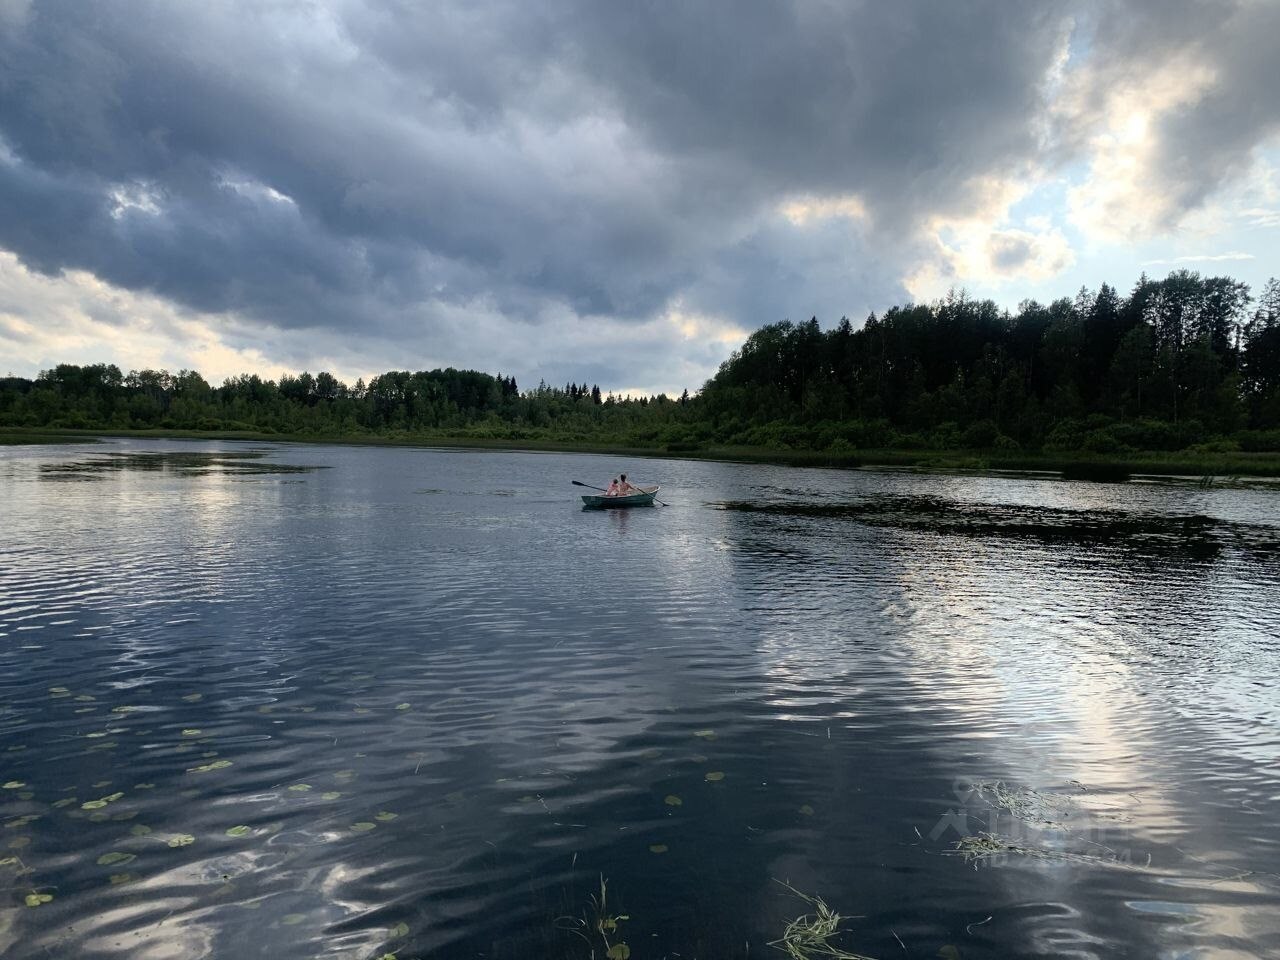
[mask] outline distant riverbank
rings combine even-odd
[[[782,449],[761,447],[674,444],[669,446],[643,446],[554,439],[504,439],[423,433],[379,435],[369,434],[323,435],[243,431],[145,430],[86,430],[43,428],[0,428],[0,445],[77,443],[103,438],[152,438],[337,444],[346,445],[444,447],[599,454],[623,457],[645,457],[766,463],[844,469],[888,467],[938,471],[1057,471],[1078,479],[1121,480],[1134,475],[1181,476],[1216,482],[1236,477],[1280,478],[1280,452],[1138,452],[1110,455],[1080,452],[1012,452],[989,450],[872,449],[842,452]]]

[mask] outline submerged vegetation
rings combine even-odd
[[[1272,279],[1255,301],[1246,286],[1228,277],[1205,277],[1183,270],[1157,281],[1142,277],[1126,298],[1108,285],[1045,305],[1028,300],[1014,313],[960,294],[932,304],[895,307],[855,328],[847,318],[825,331],[816,320],[770,324],[753,333],[696,395],[617,396],[585,383],[520,389],[514,377],[467,370],[393,371],[349,386],[329,373],[282,375],[276,382],[245,374],[212,386],[196,371],[122,371],[114,365],[58,365],[33,379],[0,379],[0,433],[33,439],[57,436],[50,431],[174,431],[244,437],[616,448],[677,454],[849,465],[865,462],[1020,468],[1077,464],[1089,479],[1123,479],[1130,473],[1162,469],[1203,475],[1280,474],[1280,282]]]

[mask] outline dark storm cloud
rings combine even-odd
[[[436,356],[488,356],[455,313],[475,306],[530,331],[565,315],[637,321],[658,315],[678,299],[690,309],[730,315],[743,326],[821,312],[824,320],[899,298],[903,260],[923,219],[967,208],[972,178],[1011,175],[1041,157],[1047,74],[1071,25],[1061,4],[996,2],[875,4],[773,3],[376,3],[200,5],[46,0],[0,19],[0,244],[43,272],[81,267],[116,285],[152,291],[202,311],[230,311],[271,325],[430,344],[453,338]],[[787,197],[860,195],[869,219],[793,231],[774,211]],[[1247,149],[1250,105],[1233,104],[1220,152],[1200,154],[1187,182],[1209,184]],[[1145,12],[1087,7],[1119,39]],[[1243,72],[1272,70],[1258,33],[1249,37],[1253,57],[1232,65]],[[1099,64],[1116,53],[1098,39]],[[663,354],[633,358],[656,369]],[[530,333],[521,349],[542,346]]]

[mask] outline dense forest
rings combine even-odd
[[[1178,270],[1160,281],[1142,277],[1126,298],[1108,285],[1051,303],[1023,302],[1015,314],[958,293],[934,304],[894,307],[857,328],[846,318],[825,332],[816,320],[774,323],[754,332],[695,396],[618,397],[583,383],[520,390],[514,378],[471,371],[390,372],[349,386],[328,373],[284,375],[276,382],[245,374],[213,387],[196,372],[134,371],[124,375],[116,365],[60,365],[31,380],[12,377],[0,381],[0,427],[221,430],[318,437],[459,438],[600,443],[687,450],[710,446],[848,452],[864,449],[903,449],[1091,452],[1280,450],[1280,282],[1271,279],[1256,300],[1239,281]]]

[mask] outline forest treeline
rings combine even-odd
[[[328,373],[284,375],[276,382],[245,374],[212,386],[195,371],[122,371],[114,365],[59,365],[32,380],[10,377],[0,381],[0,426],[129,429],[225,430],[321,437],[444,437],[601,443],[686,450],[713,445],[847,452],[863,449],[1078,451],[1088,452],[1280,450],[1280,283],[1273,278],[1255,300],[1247,286],[1229,277],[1204,277],[1184,269],[1157,281],[1143,276],[1126,297],[1108,285],[1048,304],[1026,301],[1014,313],[958,293],[936,303],[894,307],[857,328],[846,318],[826,331],[815,320],[769,324],[752,334],[695,396],[618,397],[583,383],[520,389],[513,377],[467,370],[393,371],[349,386]]]

